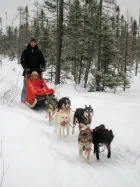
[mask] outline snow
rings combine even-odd
[[[140,75],[133,78],[132,85],[130,89],[125,92],[117,92],[116,94],[108,93],[97,93],[99,92],[90,93],[76,89],[74,84],[61,85],[59,88],[49,84],[49,86],[53,86],[56,90],[57,97],[68,96],[71,100],[73,111],[77,108],[84,107],[85,104],[90,105],[94,108],[94,114],[92,124],[92,128],[102,123],[106,125],[106,127],[113,130],[115,137],[112,143],[112,158],[107,160],[106,152],[100,153],[100,161],[97,161],[94,154],[92,152],[89,164],[79,158],[77,141],[78,133],[78,126],[74,135],[70,134],[68,138],[59,139],[54,132],[54,127],[48,124],[48,119],[45,119],[45,111],[35,111],[28,108],[20,102],[20,95],[22,87],[22,68],[15,62],[9,62],[8,59],[3,59],[3,66],[0,70],[0,153],[0,184],[4,165],[5,176],[1,187],[58,187],[86,187],[84,186],[93,187],[140,187],[140,138],[139,134],[140,128],[140,116],[138,111],[140,111]],[[9,90],[9,95],[4,94]],[[72,111],[71,118],[73,115]]]

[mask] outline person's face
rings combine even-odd
[[[36,46],[36,42],[32,41],[30,43],[31,47],[35,47]]]
[[[36,75],[32,75],[32,80],[37,80],[38,76]]]

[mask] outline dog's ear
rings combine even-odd
[[[100,126],[99,127],[103,129],[105,129],[105,125],[104,124],[100,124]]]
[[[90,109],[90,112],[91,110],[94,114],[94,111],[91,105],[89,105]]]

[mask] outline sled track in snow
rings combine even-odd
[[[104,181],[102,181],[101,173],[102,173],[108,178],[110,174],[111,176],[113,171],[114,175],[114,180],[117,180],[124,181],[124,185],[122,183],[122,187],[128,184],[128,186],[132,186],[139,187],[140,180],[139,176],[140,174],[140,170],[136,166],[139,164],[140,160],[140,155],[139,151],[134,152],[130,149],[127,147],[121,147],[121,145],[119,145],[113,142],[112,145],[112,158],[110,159],[109,160],[106,156],[106,152],[100,153],[100,161],[97,161],[94,154],[92,152],[91,157],[89,164],[85,163],[85,161],[81,160],[78,155],[78,147],[77,143],[78,135],[78,130],[73,137],[70,133],[70,136],[61,140],[59,140],[59,139],[54,132],[54,127],[49,125],[47,120],[44,118],[45,114],[44,112],[40,112],[23,110],[23,114],[32,120],[33,124],[33,126],[42,138],[41,140],[43,145],[44,145],[44,149],[47,149],[49,157],[50,157],[55,161],[56,169],[58,171],[57,167],[61,167],[62,163],[68,165],[68,167],[74,168],[76,167],[80,168],[81,172],[86,172],[91,181],[94,177],[94,184],[96,184],[100,186],[103,186]],[[131,175],[131,179],[127,177]]]
[[[19,113],[21,114],[31,121],[30,126],[37,134],[40,139],[43,148],[48,153],[47,157],[53,160],[53,166],[55,170],[55,174],[59,175],[59,168],[63,165],[69,170],[76,170],[78,173],[79,171],[90,181],[94,181],[90,183],[95,185],[93,186],[105,186],[102,184],[106,184],[106,186],[110,187],[109,179],[110,176],[114,175],[113,181],[116,181],[116,187],[118,186],[117,180],[121,182],[121,187],[126,187],[126,183],[128,187],[134,186],[139,187],[140,179],[139,177],[140,173],[140,155],[139,150],[134,151],[124,146],[117,144],[117,142],[113,141],[112,146],[112,158],[108,159],[105,152],[100,153],[100,161],[97,161],[94,154],[91,154],[91,158],[89,164],[79,158],[78,153],[78,145],[77,141],[78,137],[78,128],[74,136],[70,135],[70,136],[61,140],[58,138],[54,132],[54,127],[49,125],[47,119],[45,119],[45,111],[35,111],[25,106],[23,103],[13,102],[13,105],[10,107],[19,108]],[[103,179],[101,178],[103,173]],[[132,178],[128,178],[129,175]],[[104,181],[106,177],[107,181]],[[72,129],[70,129],[70,133],[71,132]],[[136,166],[139,165],[139,168]]]

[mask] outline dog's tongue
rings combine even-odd
[[[62,126],[65,126],[65,121],[63,121],[59,124]]]
[[[89,115],[88,118],[89,122],[91,119]]]

